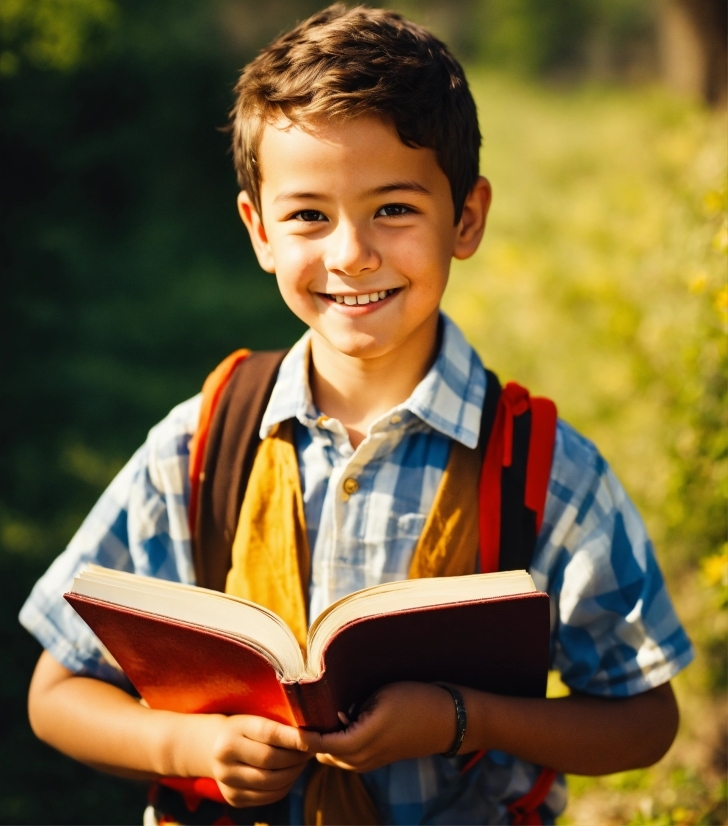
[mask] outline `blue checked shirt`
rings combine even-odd
[[[312,562],[310,589],[311,620],[333,601],[354,590],[407,576],[410,560],[443,473],[453,438],[472,448],[477,444],[486,377],[482,364],[457,327],[444,316],[442,346],[436,362],[409,399],[372,424],[364,441],[354,451],[342,423],[319,414],[313,403],[308,383],[309,335],[305,335],[285,358],[261,425],[262,438],[277,423],[293,417]],[[559,420],[544,520],[530,570],[536,585],[551,598],[551,664],[569,687],[595,695],[621,697],[643,692],[668,681],[693,658],[691,645],[675,614],[642,521],[614,474],[591,443]],[[74,671],[125,684],[94,635],[61,597],[85,562],[186,583],[195,582],[187,520],[189,440],[197,425],[200,396],[179,405],[156,427],[102,496],[68,546],[39,581],[21,611],[20,621],[61,664]],[[362,776],[386,823],[508,823],[507,805],[530,790],[540,768],[502,752],[490,751],[476,767],[461,777],[462,758],[431,757],[394,763]],[[558,778],[540,811],[544,822],[552,822],[566,805],[565,783]],[[304,778],[300,778],[291,795],[291,823],[301,823]]]

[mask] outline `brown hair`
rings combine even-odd
[[[347,119],[371,114],[392,122],[405,145],[433,149],[451,187],[456,224],[460,219],[465,198],[477,180],[481,137],[477,120],[477,111],[462,68],[444,44],[426,30],[390,11],[359,6],[348,10],[339,2],[313,16],[271,43],[245,68],[235,88],[236,102],[230,116],[235,167],[240,188],[246,190],[260,214],[260,174],[257,162],[257,148],[265,124],[282,116],[293,124],[310,123],[318,118]]]

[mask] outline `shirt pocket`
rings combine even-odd
[[[417,513],[409,513],[396,518],[395,523],[395,537],[399,540],[409,540],[413,542],[417,542],[423,530],[426,519],[425,515]]]

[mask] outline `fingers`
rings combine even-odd
[[[376,752],[381,741],[381,733],[376,725],[372,725],[371,715],[367,712],[345,730],[321,736],[321,751],[316,756],[317,760],[323,764],[360,772],[377,767],[377,763],[373,756],[372,752]]]
[[[285,796],[314,753],[308,748],[318,742],[318,736],[313,739],[291,727],[260,718],[240,715],[228,718],[224,733],[217,741],[214,758],[214,776],[225,799],[233,806],[255,806],[273,802]]]
[[[305,765],[298,765],[284,769],[272,770],[261,769],[253,766],[239,764],[225,766],[216,779],[225,785],[240,790],[248,790],[258,792],[281,792],[285,794],[303,770]]]
[[[376,719],[369,711],[361,714],[359,718],[345,729],[341,731],[320,735],[320,742],[319,753],[331,754],[344,758],[361,750],[372,738],[375,734]]]
[[[313,752],[319,744],[320,736],[314,732],[308,732],[267,719],[253,716],[241,715],[230,718],[230,725],[248,739],[271,746],[303,752]]]
[[[285,796],[320,744],[320,737],[317,733],[303,732],[292,727],[254,716],[238,715],[227,719],[223,730],[215,744],[213,758],[213,775],[227,801],[236,807],[259,805],[276,801]]]
[[[318,743],[318,735],[313,743],[307,733],[300,733],[297,729],[262,718],[241,715],[228,719],[222,734],[215,743],[214,759],[222,764],[232,766],[244,764],[267,770],[280,770],[304,764],[316,752],[309,750],[309,746]]]
[[[229,804],[237,808],[266,805],[278,801],[285,797],[290,788],[286,788],[276,791],[262,791],[250,789],[243,789],[224,785],[218,781],[218,785],[223,796]]]
[[[227,765],[245,764],[270,771],[280,770],[303,765],[309,760],[312,755],[306,752],[271,746],[242,737],[238,737],[233,739],[224,741],[217,750],[216,757],[219,761]]]
[[[425,756],[440,752],[452,741],[453,709],[446,692],[439,687],[421,683],[403,682],[388,685],[376,692],[365,704],[357,720],[343,731],[322,735],[319,760],[323,763],[361,771],[367,771],[398,760]]]

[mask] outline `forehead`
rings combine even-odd
[[[266,199],[281,189],[311,192],[344,190],[348,192],[369,190],[399,180],[414,181],[433,194],[443,191],[450,197],[449,183],[438,163],[433,149],[405,146],[393,125],[375,117],[361,117],[341,122],[320,121],[312,124],[293,125],[283,120],[265,125],[260,141],[258,153],[261,194]]]

